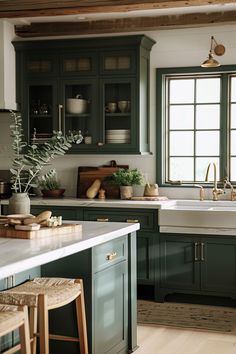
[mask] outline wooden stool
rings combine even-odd
[[[30,337],[32,341],[31,346],[32,353],[36,354],[36,339],[39,335],[40,347],[40,354],[49,354],[49,339],[68,341],[79,342],[81,354],[88,354],[87,334],[85,310],[83,283],[82,279],[49,278],[35,278],[24,283],[9,290],[0,292],[0,303],[16,305],[27,305],[30,310]],[[75,301],[76,309],[77,325],[79,337],[71,337],[52,334],[49,334],[48,311],[54,309],[64,306],[72,302]],[[37,323],[38,325],[38,333],[37,333]]]
[[[0,337],[1,337],[13,331],[19,327],[20,344],[6,351],[0,353],[5,354],[9,354],[14,353],[21,350],[21,354],[31,354],[30,345],[30,339],[29,330],[28,315],[27,306],[14,306],[4,305],[0,304]]]

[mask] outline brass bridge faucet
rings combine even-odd
[[[218,188],[217,185],[217,178],[216,165],[213,161],[213,163],[209,163],[207,169],[205,179],[205,181],[208,181],[208,177],[211,164],[213,164],[214,172],[214,186],[212,190],[213,198],[214,201],[217,201],[219,195],[224,193],[223,190]]]
[[[236,200],[236,192],[234,191],[234,187],[229,180],[227,176],[224,180],[224,193],[226,193],[226,187],[229,186],[231,190],[231,201],[232,201]]]

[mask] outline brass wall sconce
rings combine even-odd
[[[225,52],[225,48],[222,44],[218,44],[215,39],[214,36],[211,36],[211,44],[210,49],[207,60],[204,61],[201,65],[201,67],[206,68],[210,68],[217,67],[221,65],[213,56],[213,53],[218,56],[222,56]]]

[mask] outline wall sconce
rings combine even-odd
[[[206,68],[208,68],[217,67],[221,65],[213,56],[213,52],[218,56],[222,56],[225,52],[225,48],[222,44],[218,44],[215,39],[214,36],[211,36],[211,43],[210,50],[208,55],[208,59],[204,61],[201,65],[201,67]]]

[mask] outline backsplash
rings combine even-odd
[[[92,166],[109,165],[112,159],[116,159],[118,164],[129,165],[130,168],[139,168],[143,173],[148,183],[155,183],[155,155],[147,155],[143,156],[137,155],[119,155],[115,156],[109,155],[71,155],[67,154],[66,156],[58,157],[54,159],[47,169],[55,168],[57,171],[58,177],[61,181],[63,188],[66,188],[65,196],[70,197],[76,197],[78,166]],[[3,170],[9,169],[11,165],[11,140],[9,127],[10,123],[10,118],[9,113],[1,113],[0,116],[0,169]],[[166,196],[171,199],[199,199],[199,188],[185,188],[163,187],[159,189],[160,195]],[[205,189],[205,199],[212,199],[212,193],[211,188]],[[220,196],[220,199],[229,199],[229,189],[225,195]]]

